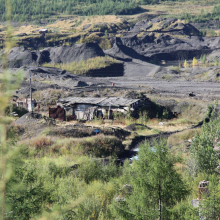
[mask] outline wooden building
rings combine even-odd
[[[76,119],[81,120],[79,119],[86,120],[92,120],[95,116],[105,118],[107,115],[107,118],[112,119],[112,113],[117,112],[121,112],[125,114],[126,114],[130,111],[134,111],[138,109],[143,106],[146,107],[150,107],[150,103],[148,99],[130,99],[118,97],[92,98],[94,97],[69,97],[65,98],[62,98],[57,101],[57,104],[65,109],[67,115],[73,115]]]

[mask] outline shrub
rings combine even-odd
[[[218,66],[218,58],[219,57],[215,56],[214,61],[214,66]]]
[[[34,138],[29,141],[25,141],[21,142],[25,151],[29,156],[33,155],[39,157],[47,155],[45,154],[56,155],[65,155],[69,154],[80,155],[89,155],[97,157],[102,157],[115,156],[119,155],[123,152],[125,147],[122,143],[123,142],[114,136],[96,135],[95,137],[89,138],[73,139],[75,138],[68,138],[61,140],[53,140],[48,137],[39,137]]]
[[[169,69],[177,72],[177,73],[181,73],[180,72],[181,63],[180,62],[179,66],[170,66]]]
[[[8,115],[10,115],[10,113],[15,112],[17,114],[18,114],[19,117],[21,117],[25,114],[28,113],[28,110],[22,107],[19,107],[14,104],[10,104],[12,105],[8,105],[5,110],[5,114]]]
[[[88,184],[93,181],[95,180],[99,180],[107,182],[112,178],[118,176],[120,176],[121,172],[121,167],[117,167],[116,163],[115,165],[114,162],[115,161],[110,161],[109,164],[105,165],[101,164],[101,162],[95,159],[90,158],[88,161],[84,161],[79,167],[77,172],[77,176]]]
[[[43,150],[47,147],[52,145],[53,143],[51,139],[44,137],[40,139],[38,139],[32,143],[32,146],[37,150]]]
[[[91,155],[97,157],[102,157],[118,155],[123,152],[124,148],[124,146],[122,143],[122,141],[115,137],[111,136],[97,135],[96,137],[91,139],[91,138],[84,139],[80,141],[79,140],[78,147],[82,150],[83,154]]]
[[[102,39],[100,43],[99,44],[99,45],[103,50],[108,49],[112,48],[111,47],[111,44],[109,40],[107,39]]]
[[[116,60],[106,56],[107,57],[97,57],[89,59],[86,61],[82,60],[82,61],[76,63],[76,62],[61,64],[55,64],[55,65],[51,63],[44,64],[44,66],[49,67],[53,67],[60,68],[78,75],[83,75],[90,71],[91,70],[104,68],[110,66],[114,63],[119,63]]]
[[[206,54],[202,55],[201,55],[200,59],[203,65],[204,64],[206,63]]]
[[[22,145],[22,149],[26,156],[39,156],[37,157],[45,156],[45,154],[55,153],[57,152],[53,151],[52,145],[54,144],[54,141],[50,140],[52,139],[48,137],[39,137],[39,136],[30,140],[22,141],[20,144]]]

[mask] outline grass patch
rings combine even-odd
[[[118,155],[124,151],[124,146],[121,140],[113,136],[98,135],[94,137],[84,138],[79,139],[73,138],[68,138],[60,139],[43,135],[24,141],[22,141],[18,144],[23,145],[24,150],[29,157],[36,157],[41,158],[50,155],[50,156],[73,155],[83,156],[84,155],[89,155],[97,157],[104,157],[113,156],[113,157]]]
[[[177,72],[178,73],[180,73],[180,68],[177,66],[170,66],[169,69]]]
[[[193,138],[196,134],[198,131],[199,133],[199,129],[191,129],[187,130],[177,133],[170,135],[168,139],[168,144],[172,146],[176,146],[184,142],[185,141],[186,141]]]
[[[87,73],[92,70],[104,68],[110,66],[115,63],[119,63],[120,62],[115,60],[115,59],[105,56],[107,57],[97,57],[89,59],[86,61],[75,62],[63,64],[56,64],[48,63],[43,65],[43,66],[48,67],[53,67],[60,68],[69,72],[71,72],[78,75],[83,75]]]

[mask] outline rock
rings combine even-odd
[[[143,56],[142,56],[139,54],[133,49],[129,47],[124,45],[123,42],[125,39],[124,37],[122,42],[122,40],[121,38],[117,38],[116,37],[115,42],[112,48],[104,51],[105,53],[106,54],[112,57],[114,57],[121,60],[128,60],[137,59],[142,60],[146,60],[148,59]],[[134,35],[133,37],[135,37]]]
[[[21,33],[17,35],[18,37],[27,36],[27,34],[25,33]]]
[[[169,18],[167,19],[161,23],[160,22],[160,27],[165,28],[169,26],[176,21],[178,20],[175,18]]]
[[[91,24],[88,24],[83,26],[83,30],[85,30],[91,27]]]
[[[213,62],[214,62],[215,57],[217,57],[218,61],[220,60],[220,50],[216,50],[214,51],[207,56],[207,60]]]
[[[197,96],[193,93],[195,92],[190,92],[192,93],[189,93],[189,97],[192,97]]]
[[[44,50],[41,52],[47,53],[44,51],[48,51],[49,58],[47,57],[51,62],[52,63],[61,63],[78,62],[82,60],[86,60],[99,56],[105,56],[104,52],[102,50],[97,43],[85,43],[83,44],[75,44],[72,46],[71,46],[51,47]]]
[[[27,50],[23,47],[14,47],[16,48],[12,48],[8,56],[8,66],[11,68],[20,68],[21,66],[32,65],[36,65],[37,61],[36,63],[38,57],[38,53],[36,52]]]
[[[104,52],[103,51],[99,46],[98,44],[94,43],[87,43],[83,44],[76,44],[72,46],[51,47],[43,49],[44,50],[38,51],[30,51],[23,47],[16,47],[12,48],[8,56],[8,66],[11,68],[19,68],[23,66],[33,66],[39,65],[50,62],[55,64],[57,63],[61,63],[78,62],[82,60],[86,60],[99,56],[105,56]]]
[[[135,124],[131,124],[127,126],[123,129],[131,131],[136,131],[136,127]]]

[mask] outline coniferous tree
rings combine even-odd
[[[130,172],[130,182],[132,190],[130,195],[125,196],[125,201],[120,203],[121,204],[117,206],[118,214],[124,217],[124,219],[131,217],[134,219],[167,219],[171,215],[170,210],[174,205],[188,194],[187,187],[182,180],[180,174],[175,171],[174,164],[176,159],[169,151],[165,141],[160,141],[157,143],[155,142],[152,148],[149,143],[145,142],[140,148],[138,155],[138,160],[134,161],[131,167]]]
[[[190,148],[191,158],[196,164],[198,168],[198,172],[203,172],[208,174],[212,174],[215,173],[215,170],[219,164],[219,145],[220,139],[219,141],[220,123],[220,119],[217,115],[216,109],[217,107],[217,102],[216,102],[213,110],[209,108],[210,111],[207,113],[207,117],[210,117],[210,121],[207,123],[204,121],[200,134],[197,134]]]
[[[200,215],[204,217],[206,219],[214,220],[216,219],[220,219],[220,186],[218,177],[216,175],[212,175],[210,178],[208,189],[208,193],[204,195],[202,200],[200,200]]]

